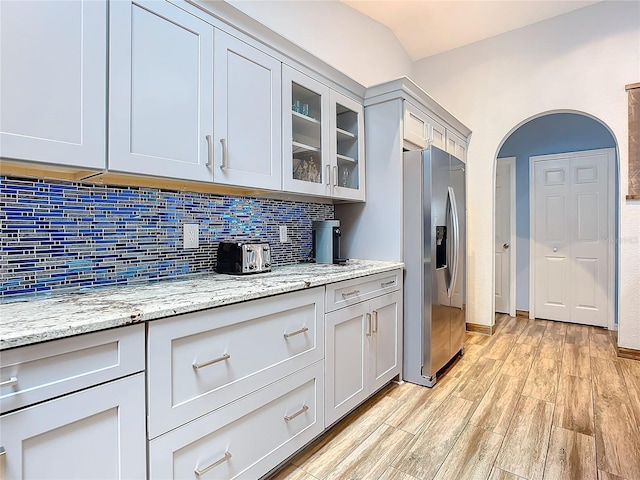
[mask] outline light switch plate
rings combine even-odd
[[[284,243],[288,241],[287,228],[287,226],[285,225],[280,225],[279,228],[280,243]]]
[[[195,249],[199,247],[199,224],[192,224],[185,223],[183,226],[183,249]]]

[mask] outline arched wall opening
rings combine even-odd
[[[516,157],[516,186],[515,190],[516,212],[516,272],[515,285],[510,286],[516,290],[515,301],[515,309],[521,311],[530,311],[530,206],[529,193],[530,178],[529,160],[532,156],[611,148],[616,148],[615,173],[615,191],[609,193],[615,197],[614,206],[615,230],[617,238],[619,229],[619,159],[616,139],[607,125],[596,118],[582,112],[570,111],[557,111],[543,113],[525,120],[515,127],[504,137],[494,161],[494,185],[497,158]],[[618,250],[616,242],[614,263],[615,267],[615,320],[617,325],[618,311]],[[494,229],[495,227],[495,203],[494,205]]]

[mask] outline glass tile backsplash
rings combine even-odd
[[[29,293],[44,293],[63,288],[77,288],[179,277],[184,275],[214,271],[217,245],[220,240],[261,238],[271,244],[273,265],[292,264],[309,257],[311,248],[311,221],[334,218],[334,206],[300,202],[161,190],[148,188],[119,187],[4,177],[0,177],[0,219],[1,225],[0,248],[0,298]],[[183,223],[199,223],[199,248],[187,251],[182,248]],[[279,225],[287,225],[288,243],[279,243]]]

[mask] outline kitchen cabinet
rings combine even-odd
[[[325,317],[325,425],[331,425],[361,403],[396,376],[401,375],[402,309],[402,272],[397,271],[334,284],[327,287],[327,305],[331,310],[331,305],[341,307],[327,313]]]
[[[365,189],[364,136],[364,118],[362,105],[352,99],[332,90],[330,96],[331,120],[335,122],[330,130],[330,140],[332,149],[332,168],[333,172],[332,181],[332,197],[340,199],[358,201],[365,201]]]
[[[149,439],[157,436],[236,400],[266,385],[322,359],[324,340],[323,318],[324,312],[324,288],[311,289],[154,321],[149,324],[148,340],[149,426]]]
[[[281,189],[282,182],[281,121],[281,62],[246,43],[216,29],[215,34],[214,93],[214,120],[213,161],[213,178],[216,183],[277,190]]]
[[[0,42],[3,46],[0,57],[0,157],[95,169],[105,168],[106,118],[107,40],[107,2],[100,0],[83,0],[72,2],[22,2],[14,1],[0,2]]]
[[[329,127],[329,87],[283,64],[283,187],[285,191],[321,196],[331,196],[331,165]]]
[[[207,478],[212,479],[255,479],[261,477],[323,432],[323,362],[319,361],[224,407],[156,438],[150,441],[149,448],[150,480],[163,479]]]
[[[167,2],[141,0],[132,2],[120,1],[110,3],[109,102],[109,150],[108,169],[113,171],[210,182],[213,176],[210,154],[213,130],[214,84],[213,80],[214,44],[214,27],[204,21]]]
[[[433,145],[442,149],[446,149],[446,130],[444,126],[429,115],[408,101],[404,101],[404,123],[403,128],[405,144],[405,148],[410,150],[427,148],[428,145]]]
[[[5,451],[3,479],[37,478],[42,479],[66,478],[73,479],[115,479],[146,478],[144,348],[144,324],[14,349],[2,352],[1,390],[0,445]]]
[[[364,129],[362,105],[352,99],[341,94],[312,78],[284,64],[283,72],[283,189],[286,191],[345,200],[364,201],[365,197],[364,174]]]
[[[467,142],[458,135],[447,129],[446,136],[446,151],[466,163],[466,158]]]

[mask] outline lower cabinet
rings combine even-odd
[[[4,469],[2,479],[75,479],[79,480],[100,479],[144,479],[146,474],[145,413],[145,399],[144,372],[130,376],[2,415],[0,419],[0,444],[5,450]]]
[[[255,479],[261,477],[322,432],[324,428],[323,413],[323,362],[319,361],[270,385],[150,441],[149,446],[149,459],[150,479],[183,479],[190,478],[211,479]]]
[[[346,414],[401,372],[402,312],[402,290],[390,293],[328,313],[325,317],[325,337],[326,341],[325,354],[325,424],[329,426]]]

